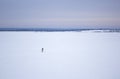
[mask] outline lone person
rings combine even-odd
[[[44,49],[43,47],[41,50],[42,54],[44,50]]]

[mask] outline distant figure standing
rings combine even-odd
[[[42,54],[44,52],[44,48],[42,48],[41,50]]]

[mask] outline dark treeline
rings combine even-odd
[[[51,32],[64,31],[85,31],[94,30],[92,31],[97,30],[102,30],[106,31],[107,30],[109,32],[120,32],[120,29],[116,29],[106,28],[92,29],[87,28],[89,29],[86,29],[82,28],[84,29],[80,28],[82,29],[70,28],[0,28],[0,31],[39,31],[43,32],[41,31],[45,32],[43,31],[47,32]]]

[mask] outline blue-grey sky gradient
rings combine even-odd
[[[0,0],[0,27],[9,27],[14,26],[18,27],[25,26],[23,27],[34,26],[32,27],[39,26],[77,26],[115,26],[120,26],[120,0]]]

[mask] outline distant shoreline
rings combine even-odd
[[[66,32],[73,31],[78,32],[85,31],[89,31],[102,32],[120,32],[120,29],[116,29],[106,28],[92,29],[87,28],[89,29],[83,29],[69,28],[64,28],[66,29],[62,28],[0,28],[0,31],[29,31],[42,32]]]

